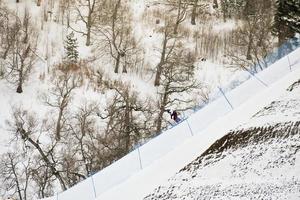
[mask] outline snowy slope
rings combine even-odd
[[[291,90],[283,92],[281,96],[257,113],[247,122],[223,137],[217,141],[199,157],[170,179],[167,184],[160,186],[151,194],[145,198],[146,200],[163,199],[300,199],[300,148],[299,144],[300,138],[300,87],[299,82]]]
[[[106,200],[120,199],[126,197],[126,199],[135,200],[142,199],[157,187],[166,183],[168,178],[169,178],[204,152],[206,150],[218,139],[225,135],[231,130],[244,123],[249,122],[249,119],[253,116],[260,110],[279,97],[283,95],[288,87],[300,78],[299,61],[292,67],[296,70],[282,78],[281,80],[269,85],[269,87],[261,90],[257,94],[225,116],[220,118],[212,123],[206,128],[191,138],[186,140],[183,144],[179,145],[165,156],[158,160],[152,165],[137,174],[121,184],[99,196],[98,199],[108,199]],[[294,57],[298,59],[300,54],[299,49],[296,55],[294,51]],[[283,66],[279,60],[274,67],[279,66]],[[200,122],[203,118],[196,118]]]
[[[129,199],[139,199],[149,193],[156,187],[184,166],[193,160],[213,142],[226,133],[225,130],[228,130],[236,126],[240,120],[245,120],[251,114],[241,115],[241,119],[235,120],[234,124],[227,124],[226,119],[218,119],[231,112],[231,107],[226,103],[225,99],[221,98],[208,107],[197,113],[190,118],[190,125],[196,136],[190,139],[190,133],[187,124],[184,123],[162,135],[141,148],[141,152],[134,151],[132,154],[128,155],[129,159],[103,171],[108,172],[100,174],[95,181],[89,178],[79,186],[81,190],[76,192],[74,188],[66,192],[60,194],[58,199],[92,199],[96,196],[105,199],[119,199],[123,196]],[[0,130],[4,133],[0,141],[1,150],[7,150],[7,128],[5,122],[9,117],[11,110],[11,106],[17,106],[23,104],[24,107],[37,113],[41,116],[50,111],[39,99],[39,95],[49,91],[49,84],[51,81],[49,77],[44,80],[39,79],[41,75],[46,72],[48,68],[62,59],[63,51],[62,42],[67,31],[59,24],[49,20],[44,26],[44,30],[41,30],[39,50],[38,52],[42,58],[48,58],[46,63],[45,59],[39,60],[30,79],[26,84],[24,93],[20,95],[15,93],[15,88],[10,85],[3,80],[0,81],[0,90],[2,91],[0,119]],[[244,78],[239,76],[245,74],[249,76],[248,72],[236,73],[224,68],[224,66],[209,61],[204,63],[196,63],[199,69],[199,79],[211,84],[211,87],[225,85],[229,82],[234,81],[239,81]],[[132,81],[133,87],[146,96],[155,95],[155,90],[152,84],[152,80],[145,81],[136,75],[132,74],[126,75],[111,75],[122,80]],[[76,107],[88,99],[105,103],[105,96],[96,92],[84,85],[83,87],[75,91],[72,107]],[[238,92],[233,92],[227,95],[232,101],[232,105],[236,108],[246,100],[256,93],[265,91],[266,87],[252,78],[251,83],[256,82],[256,87],[251,86],[252,90],[246,94]],[[146,29],[142,24],[138,24],[135,31],[138,37],[145,37],[141,38],[143,46],[147,46],[149,51],[155,47],[160,47],[160,42],[156,37],[148,38],[149,29]],[[33,19],[39,19],[41,13],[41,9],[36,7],[35,2],[31,0],[26,0],[27,3],[15,4],[15,1],[5,0],[11,9],[22,11],[25,6],[29,6]],[[226,126],[222,131],[217,134],[212,134],[206,126],[216,120],[225,120]],[[141,21],[142,14],[145,8],[145,1],[134,1],[133,8],[135,10],[134,21],[136,22]],[[270,85],[290,70],[285,66],[274,73],[275,76],[265,81]],[[80,46],[80,53],[82,58],[86,58],[91,55],[90,49],[84,47],[84,38],[78,35]],[[137,177],[141,182],[141,190],[137,192],[133,192],[136,183],[132,184],[132,190],[129,183]],[[141,153],[142,159],[142,167],[137,159],[138,153]],[[152,61],[158,59],[157,55],[153,55],[148,59]],[[161,171],[161,177],[156,177],[157,170]],[[38,27],[41,27],[39,20],[34,24]],[[224,31],[224,27],[219,26],[219,32]],[[133,175],[135,175],[127,182],[121,183]],[[212,114],[212,112],[219,109],[221,110],[216,114]],[[196,141],[191,146],[187,148],[191,141]],[[95,195],[92,184],[96,184]],[[245,88],[240,90],[246,91],[247,84],[244,84]],[[180,159],[174,160],[174,155]],[[270,75],[269,71],[264,73]],[[188,139],[184,145],[181,144]],[[180,152],[185,152],[182,156]],[[128,162],[131,158],[133,162]],[[154,52],[148,52],[150,55]],[[286,59],[283,63],[286,65]],[[82,194],[80,191],[86,191]],[[145,169],[140,172],[141,168]],[[234,115],[234,119],[238,118]]]
[[[151,141],[148,147],[153,147],[145,152],[145,147],[141,148],[139,153],[142,153],[142,158],[143,170],[138,169],[140,164],[137,158],[138,152],[133,152],[113,165],[78,185],[50,199],[60,199],[64,200],[80,198],[81,199],[105,199],[109,200],[114,199],[142,199],[149,194],[160,185],[164,185],[170,177],[194,160],[211,146],[215,141],[242,124],[249,123],[249,121],[257,112],[282,95],[291,84],[299,79],[300,75],[300,64],[299,60],[300,48],[288,55],[292,65],[292,73],[291,73],[286,57],[277,62],[269,68],[256,75],[261,79],[263,79],[267,86],[262,84],[255,78],[251,79],[232,91],[226,94],[234,107],[232,111],[224,99],[220,98],[208,106],[193,115],[189,119],[190,125],[195,134],[192,138],[186,123],[183,123]],[[155,159],[151,164],[146,161]],[[206,126],[202,125],[204,120]]]

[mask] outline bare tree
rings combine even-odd
[[[172,47],[174,48],[168,59],[164,65],[162,72],[162,83],[158,89],[159,99],[158,105],[159,111],[156,122],[156,132],[159,133],[162,129],[164,127],[163,124],[164,119],[163,116],[166,109],[171,107],[176,106],[177,110],[184,110],[189,109],[195,106],[189,93],[196,89],[200,89],[200,86],[194,76],[194,72],[195,68],[193,64],[194,64],[195,58],[191,57],[189,53],[185,53],[189,50],[183,48],[180,45]]]
[[[67,185],[64,180],[61,171],[59,170],[57,161],[54,154],[55,154],[54,150],[57,144],[55,140],[53,144],[51,141],[48,145],[44,146],[39,142],[38,132],[45,132],[43,124],[38,121],[34,114],[29,112],[25,110],[21,107],[17,108],[13,108],[13,112],[11,120],[7,122],[10,132],[14,134],[16,139],[21,139],[24,146],[27,147],[32,147],[35,151],[44,164],[50,171],[52,175],[56,177],[61,186],[63,190],[67,189]]]
[[[100,25],[98,29],[104,38],[104,39],[100,41],[99,48],[104,49],[105,52],[107,47],[109,49],[109,53],[111,57],[114,61],[114,72],[118,73],[123,60],[123,67],[122,72],[127,74],[127,66],[129,63],[127,58],[137,53],[137,42],[132,34],[131,19],[131,15],[128,11],[129,9],[128,5],[120,0],[112,0],[105,3],[106,12],[111,13],[110,15],[104,12],[105,16],[107,17],[105,21]]]
[[[83,168],[83,172],[81,176],[85,178],[87,177],[99,168],[101,166],[97,166],[96,160],[100,153],[99,149],[96,146],[97,138],[96,121],[98,110],[98,104],[94,103],[84,103],[79,109],[72,119],[69,124],[71,132],[71,136],[74,137],[74,143],[71,148],[74,153],[75,151],[78,156],[77,158],[73,158],[73,160],[76,160],[76,165],[80,166],[80,168]]]
[[[37,156],[35,156],[34,159],[35,159],[35,163],[33,165],[31,169],[32,181],[34,182],[35,186],[35,190],[37,194],[38,198],[45,198],[53,195],[54,185],[55,179],[51,171],[50,167],[47,167],[43,161]]]
[[[154,84],[155,86],[159,86],[160,84],[161,76],[163,69],[163,67],[172,53],[173,50],[175,46],[176,41],[176,37],[173,33],[173,24],[166,20],[165,25],[158,31],[161,32],[162,32],[163,36],[162,47],[160,51],[161,51],[160,60],[157,66],[156,67],[156,72]]]
[[[211,3],[210,0],[191,0],[192,7],[191,16],[191,23],[192,25],[196,25],[196,21],[198,14],[202,12],[203,13],[205,13],[207,9],[209,4]],[[214,5],[218,5],[217,2],[217,0],[214,0]],[[190,6],[190,1],[189,4]],[[224,0],[220,0],[222,1]]]
[[[1,57],[5,60],[7,57],[10,51],[11,51],[17,36],[20,30],[20,22],[8,9],[4,7],[0,7],[0,31],[1,51]],[[12,21],[16,18],[16,22]]]
[[[73,5],[75,5],[75,1],[77,0],[59,0],[59,9],[57,13],[58,17],[56,18],[59,20],[61,20],[62,25],[67,25],[68,29],[70,27],[72,8]],[[66,23],[65,22],[66,19]]]
[[[8,194],[7,195],[11,197],[15,197],[21,200],[26,200],[28,196],[28,190],[29,182],[31,178],[31,169],[30,171],[31,160],[26,160],[20,153],[16,151],[17,152],[9,152],[3,155],[1,161],[0,166],[0,170],[1,178],[3,181],[1,187],[6,190]]]
[[[171,8],[168,13],[164,15],[164,20],[163,25],[158,28],[156,32],[161,33],[162,37],[162,41],[160,51],[160,60],[156,67],[154,85],[159,87],[161,79],[161,75],[163,71],[163,68],[168,61],[168,60],[173,53],[175,46],[182,42],[184,42],[184,38],[186,38],[186,31],[185,27],[179,25],[185,20],[188,10],[190,6],[198,2],[194,2],[179,0],[168,0],[167,6]],[[195,6],[197,8],[205,6],[207,5],[203,3]]]
[[[231,53],[229,50],[229,54],[235,64],[239,68],[245,69],[251,67],[251,70],[257,71],[257,68],[263,69],[267,64],[264,60],[274,44],[272,46],[272,37],[271,33],[272,29],[272,11],[267,12],[265,8],[271,6],[264,1],[263,2],[258,0],[259,1],[251,1],[251,9],[247,8],[247,11],[243,11],[246,13],[244,17],[244,23],[240,25],[237,29],[233,34],[232,48]],[[239,49],[238,51],[235,49]]]
[[[210,2],[209,0],[163,0],[158,2],[161,4],[168,6],[165,8],[171,7],[171,10],[167,10],[168,14],[171,14],[168,12],[173,12],[174,10],[176,14],[173,17],[175,22],[174,31],[176,34],[176,26],[177,26],[185,20],[188,13],[190,13],[191,19],[191,23],[192,25],[196,25],[196,19],[199,12],[199,11],[203,11],[203,9],[208,7],[207,6],[211,3]],[[218,6],[218,4],[217,0],[214,0],[214,5]],[[157,2],[153,3],[156,4]]]
[[[13,43],[11,47],[11,53],[8,60],[8,68],[7,77],[9,81],[16,84],[18,93],[23,93],[23,84],[30,74],[32,68],[35,61],[36,57],[35,51],[37,43],[37,35],[34,29],[30,23],[30,16],[28,10],[25,10],[25,14],[22,22],[16,15],[16,20],[15,22],[13,35],[16,35],[11,39],[13,39]]]
[[[67,111],[67,108],[72,98],[72,93],[75,88],[79,87],[80,83],[80,79],[79,76],[73,75],[67,73],[57,77],[54,83],[54,87],[52,89],[50,93],[52,95],[45,95],[42,97],[45,104],[58,110],[58,114],[56,122],[55,134],[56,140],[60,140],[62,132],[64,132],[67,127],[65,115]]]
[[[168,13],[174,12],[174,16],[172,16],[174,25],[174,32],[172,33],[177,34],[178,32],[178,28],[181,23],[186,19],[188,7],[190,6],[190,3],[188,1],[180,0],[167,0],[169,6],[172,9],[168,10]]]
[[[81,33],[86,36],[86,46],[90,46],[91,42],[91,37],[92,29],[94,26],[97,18],[96,15],[96,11],[97,1],[99,0],[76,0],[75,4],[75,8],[79,18],[81,22],[83,22],[85,25],[86,31],[77,30],[71,27],[75,32]]]
[[[125,85],[113,85],[112,88],[115,92],[115,94],[108,105],[106,109],[106,113],[99,115],[106,120],[105,138],[103,138],[102,142],[104,146],[110,149],[111,156],[114,160],[119,158],[127,154],[134,146],[139,140],[150,135],[152,131],[151,113],[152,114],[149,102],[143,102],[138,99],[138,94],[135,92],[130,90],[130,87]]]

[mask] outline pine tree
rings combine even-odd
[[[290,0],[286,2],[289,7],[290,8],[288,13],[287,14],[287,18],[286,20],[289,27],[296,33],[300,33],[300,1],[298,0]]]
[[[77,63],[77,61],[79,56],[78,49],[77,51],[78,45],[77,38],[74,37],[74,32],[71,32],[70,34],[66,36],[65,46],[66,54],[66,55],[65,59],[70,63]]]
[[[273,28],[273,31],[274,35],[278,36],[279,44],[280,45],[282,44],[290,38],[294,37],[296,33],[300,33],[300,1],[298,0],[277,0],[276,3],[276,10]]]

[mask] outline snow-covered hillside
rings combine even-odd
[[[290,72],[297,73],[300,41],[299,33],[293,19],[289,19],[286,33],[282,33],[274,24],[278,22],[282,26],[287,26],[282,20],[286,20],[285,16],[277,17],[281,8],[274,0],[237,1],[207,0],[200,1],[164,0],[0,0],[0,158],[0,198],[29,199],[55,198],[61,200],[77,199],[92,200],[96,198],[105,199],[141,199],[201,154],[215,141],[246,120],[279,93],[265,94],[269,90],[275,91],[273,84],[281,79],[285,86],[288,77],[295,79]],[[259,93],[263,96],[254,106],[253,101]],[[170,110],[177,111],[180,120],[174,118]],[[246,124],[260,122],[261,118],[257,117]],[[135,185],[139,185],[139,191],[133,192]],[[288,12],[288,18],[296,17]],[[291,52],[291,56],[281,58]],[[162,174],[157,177],[157,170]],[[246,106],[250,109],[240,110]],[[274,121],[271,115],[269,121]]]
[[[158,187],[153,193],[144,198],[145,200],[164,199],[253,199],[291,199],[295,200],[300,198],[300,148],[299,144],[300,138],[300,86],[298,81],[278,98],[251,117],[249,121],[235,129],[217,141],[211,146],[195,160],[181,170],[176,175],[169,179],[167,183]]]
[[[193,165],[198,166],[203,164],[201,155],[209,154],[209,150],[216,146],[220,149],[219,154],[212,153],[209,162],[212,165],[202,167],[208,171],[202,174],[200,168],[197,172],[197,167],[192,175],[197,176],[198,172],[200,178],[195,181],[195,186],[191,185],[191,191],[196,190],[201,183],[202,177],[205,181],[203,186],[206,189],[211,188],[215,188],[217,195],[224,195],[225,191],[222,194],[217,192],[221,188],[225,188],[226,184],[230,184],[230,180],[242,181],[246,182],[239,182],[241,187],[250,192],[251,188],[245,186],[251,182],[252,178],[245,180],[247,175],[255,173],[251,168],[260,170],[256,176],[258,181],[260,172],[263,176],[274,175],[273,183],[279,176],[283,179],[290,177],[289,184],[292,184],[293,177],[299,178],[297,165],[299,158],[295,159],[298,154],[293,155],[293,150],[298,148],[299,137],[298,132],[294,134],[292,127],[297,129],[299,116],[298,106],[299,90],[295,87],[294,91],[287,91],[293,83],[298,81],[300,76],[299,63],[299,50],[292,53],[296,60],[293,67],[294,71],[283,77],[280,71],[276,70],[271,73],[266,73],[264,78],[278,77],[279,81],[274,82],[267,87],[260,89],[254,84],[251,88],[257,90],[253,96],[249,98],[230,112],[209,124],[195,135],[176,147],[166,155],[157,160],[150,166],[120,184],[100,195],[98,199],[116,200],[126,196],[127,199],[138,200],[145,198],[150,199],[164,199],[173,198],[184,199],[188,193],[190,185],[194,182],[191,176],[185,182],[184,174],[190,174],[183,169],[190,169]],[[198,126],[202,127],[201,122],[206,113],[210,115],[213,113],[200,110],[190,121],[194,130]],[[285,155],[290,155],[290,151],[283,152],[279,155],[278,151],[285,149],[287,145],[291,145],[291,165],[287,161],[287,165],[281,166],[277,164],[281,157]],[[247,82],[239,87],[243,90],[236,90],[240,95],[229,95],[234,102],[245,95],[249,90]],[[291,135],[291,139],[284,140],[284,135],[276,140],[277,134],[267,134],[272,132],[280,134],[282,130],[287,130],[287,135]],[[288,64],[283,59],[273,65],[273,70],[277,68],[281,69]],[[270,166],[274,166],[274,171],[265,172],[261,168],[268,160]],[[265,112],[270,105],[276,104],[285,106],[274,106],[271,110],[283,110],[286,112],[266,112],[268,114],[259,114]],[[251,159],[243,160],[243,156],[247,159],[251,153],[255,156],[262,154],[261,160],[258,156],[257,162],[251,163]],[[245,169],[237,165],[245,161]],[[228,145],[234,147],[226,149],[226,139],[228,139]],[[254,178],[253,183],[253,191],[257,186]],[[212,182],[216,185],[210,187],[205,185]],[[198,193],[194,193],[195,196],[189,199],[202,198],[197,196]],[[284,170],[288,170],[292,173],[284,175]],[[218,177],[229,177],[233,179],[218,179]],[[254,148],[255,142],[263,145]],[[216,186],[223,181],[225,185],[221,185],[218,189]],[[272,190],[276,185],[266,185],[265,189],[272,186]],[[256,134],[259,139],[255,140],[253,145],[252,138],[256,138]],[[267,158],[275,153],[277,157],[271,158]],[[236,153],[235,157],[227,152]],[[235,140],[241,138],[241,144]],[[274,151],[269,146],[273,143]],[[277,177],[276,170],[281,173]],[[281,128],[276,132],[276,126]],[[247,136],[247,130],[252,130]],[[279,186],[284,183],[276,182]],[[234,148],[235,143],[240,146]],[[246,175],[239,180],[239,176]],[[290,188],[298,191],[294,186]],[[266,143],[264,146],[264,138],[266,138]],[[284,191],[290,189],[284,187]],[[263,154],[265,150],[268,154]],[[214,157],[219,158],[214,161]],[[231,161],[235,165],[230,165]],[[223,108],[214,106],[214,108]],[[182,131],[179,127],[178,131]],[[236,168],[236,172],[232,171]],[[265,194],[269,194],[267,190]]]
[[[212,122],[205,128],[191,137],[189,130],[179,126],[169,133],[174,134],[170,140],[176,141],[176,137],[185,135],[185,140],[178,144],[172,150],[126,179],[114,185],[110,184],[128,173],[132,169],[129,165],[139,167],[139,161],[131,152],[132,158],[126,158],[117,165],[106,168],[106,172],[112,171],[109,176],[105,176],[106,180],[101,179],[101,173],[65,192],[49,199],[71,200],[75,198],[117,200],[121,198],[133,200],[150,199],[220,199],[224,198],[237,199],[261,198],[282,199],[286,198],[295,199],[299,198],[299,123],[299,92],[300,88],[299,49],[290,55],[293,72],[289,71],[287,56],[276,63],[265,72],[257,75],[268,83],[268,87],[257,88],[256,84],[257,80],[247,81],[236,90],[240,95],[230,95],[230,100],[236,104],[238,100],[231,97],[243,97],[245,92],[252,90],[244,90],[250,87],[259,91],[238,106],[232,111]],[[153,147],[152,152],[156,153],[169,143],[164,137],[158,138],[154,144],[147,145]],[[193,124],[203,120],[202,109],[191,119],[193,131],[197,126],[202,128],[201,124]],[[103,188],[99,186],[99,181],[112,186],[103,192]],[[150,154],[142,156],[142,163],[149,157],[154,157]],[[160,146],[158,140],[165,141]],[[282,76],[285,72],[288,75]]]

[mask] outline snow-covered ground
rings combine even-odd
[[[145,198],[145,200],[168,199],[168,200],[179,199],[286,199],[295,200],[300,198],[300,148],[299,144],[300,138],[300,83],[296,84],[290,91],[284,91],[280,90],[281,95],[254,115],[246,122],[235,129],[217,141],[199,157],[158,188]],[[298,73],[298,80],[300,80],[300,77]]]
[[[281,93],[274,88],[273,83],[289,72],[288,64],[286,59],[282,59],[277,65],[270,68],[257,75],[260,80],[264,80],[263,84],[255,78],[251,79],[236,90],[225,94],[230,101],[231,107],[224,99],[217,87],[227,90],[233,85],[244,80],[250,75],[246,72],[234,71],[208,58],[206,62],[202,62],[199,57],[196,63],[197,71],[197,78],[221,97],[193,115],[187,120],[176,127],[171,129],[125,157],[116,163],[65,192],[58,194],[58,199],[100,199],[141,199],[159,185],[162,184],[184,166],[191,162],[204,151],[216,140],[233,128],[244,122],[264,105]],[[52,69],[54,64],[61,62],[64,53],[63,42],[67,33],[71,31],[60,24],[55,22],[54,17],[47,22],[42,22],[43,6],[37,7],[35,1],[25,0],[18,4],[11,0],[4,0],[10,9],[22,13],[26,6],[29,10],[35,25],[40,33],[37,53],[40,57],[37,62],[29,79],[24,86],[24,92],[20,94],[15,93],[15,87],[4,80],[0,80],[0,88],[1,94],[0,103],[1,107],[0,118],[0,154],[10,148],[8,143],[9,135],[7,130],[6,121],[9,117],[13,106],[22,106],[42,117],[54,112],[45,106],[39,97],[44,93],[48,93],[51,86],[51,76],[48,70]],[[146,58],[145,62],[150,62],[153,69],[159,60],[159,49],[161,45],[161,39],[158,33],[153,32],[155,28],[145,24],[142,18],[149,2],[145,0],[132,1],[134,32],[145,52]],[[90,65],[95,69],[103,64],[109,65],[104,70],[110,78],[131,82],[133,89],[138,91],[142,97],[156,96],[156,89],[153,85],[153,77],[142,77],[137,74],[131,73],[119,75],[111,73],[111,63],[98,60]],[[73,111],[86,100],[97,102],[104,106],[110,94],[102,94],[91,87],[86,83],[74,92],[74,97],[71,106]],[[82,59],[89,58],[93,53],[90,47],[84,47],[84,37],[80,34],[75,34],[79,42],[79,51]],[[232,20],[225,23],[220,22],[212,28],[214,32],[221,33],[235,28],[235,24]],[[299,54],[299,49],[291,55],[294,77],[289,74],[291,81],[300,73],[296,71]],[[282,84],[288,84],[284,77]],[[46,74],[46,78],[42,79],[41,76]],[[259,100],[256,95],[261,95]]]
[[[10,119],[12,107],[24,106],[24,108],[34,112],[41,117],[48,113],[54,112],[41,101],[41,95],[49,93],[52,85],[51,71],[55,65],[62,61],[64,54],[63,42],[67,34],[72,31],[56,21],[55,18],[57,10],[57,5],[52,8],[46,4],[50,1],[43,1],[41,6],[37,7],[35,1],[29,0],[23,0],[19,3],[9,0],[2,0],[10,10],[16,12],[21,16],[25,13],[25,8],[29,10],[33,25],[39,33],[37,51],[35,52],[38,56],[37,61],[33,68],[32,73],[28,79],[24,84],[23,93],[17,95],[15,85],[9,83],[4,79],[0,80],[0,87],[1,93],[0,106],[1,110],[0,115],[0,129],[3,134],[0,138],[0,152],[4,152],[7,150],[9,135],[5,121]],[[154,33],[155,26],[154,21],[148,24],[142,18],[152,1],[141,0],[132,2],[133,17],[134,29],[137,39],[146,50],[146,58],[145,63],[150,62],[153,68],[159,61],[159,51],[161,44],[161,39],[158,33]],[[244,72],[233,71],[225,67],[219,63],[214,63],[209,60],[202,62],[199,59],[196,64],[197,69],[197,78],[207,86],[209,90],[215,91],[217,86],[230,85],[231,82],[241,82],[248,74]],[[157,89],[153,85],[153,76],[145,78],[133,73],[123,74],[117,74],[111,73],[111,67],[104,70],[109,78],[119,80],[130,83],[133,90],[138,91],[143,98],[150,98],[157,99]],[[102,94],[94,89],[88,81],[82,87],[75,91],[73,100],[69,107],[76,108],[88,99],[90,101],[94,101],[104,106],[110,94]],[[85,37],[76,33],[79,44],[79,54],[81,59],[88,59],[91,54],[92,47],[87,47],[84,45],[85,41]],[[216,31],[222,31],[223,28],[233,28],[234,22],[228,22],[225,24],[218,24]],[[95,63],[91,63],[89,67],[97,69],[108,63],[98,59]],[[50,14],[48,21],[43,21],[44,12],[53,12],[50,19]],[[148,37],[150,32],[153,37]]]
[[[152,165],[140,172],[121,184],[116,186],[98,197],[98,199],[104,199],[111,200],[124,198],[132,200],[138,200],[142,199],[157,187],[166,183],[169,178],[200,155],[206,150],[218,139],[225,135],[231,130],[246,122],[260,110],[262,109],[273,101],[286,94],[286,89],[294,82],[300,78],[299,59],[300,51],[298,48],[297,52],[293,52],[293,56],[299,61],[293,66],[294,71],[283,77],[278,81],[272,84],[268,87],[257,93],[238,107],[224,116],[218,119],[199,132],[194,136],[186,140],[183,144],[179,145],[173,150],[163,157],[155,161]],[[279,60],[274,66],[283,66]],[[204,118],[196,118],[195,123],[198,119],[199,123]],[[220,169],[216,168],[215,174]],[[292,96],[298,94],[295,91]],[[287,62],[284,66],[288,67]],[[214,112],[218,112],[217,108]]]
[[[285,94],[287,88],[300,77],[299,61],[300,49],[298,49],[289,55],[290,62],[292,62],[292,72],[290,72],[287,56],[256,76],[265,82],[266,86],[255,78],[249,80],[234,90],[226,94],[234,107],[233,111],[223,98],[220,98],[190,117],[188,121],[194,135],[192,138],[191,133],[186,121],[151,141],[137,151],[133,152],[122,160],[111,168],[113,176],[102,176],[101,172],[93,177],[63,193],[58,195],[58,199],[73,199],[76,197],[87,199],[104,199],[110,200],[117,199],[127,199],[134,200],[142,199],[149,194],[160,185],[166,184],[168,179],[203,153],[218,139],[224,136],[231,130],[243,124],[249,123],[249,119],[273,101]],[[113,177],[123,177],[123,181],[119,182]],[[142,159],[140,164],[138,158],[138,153],[140,153]],[[109,167],[103,171],[109,172],[111,167]],[[117,181],[117,186],[111,183]],[[139,169],[141,162],[143,169]],[[147,145],[153,149],[146,148]],[[280,115],[281,118],[286,115]],[[122,171],[122,164],[124,167]]]

